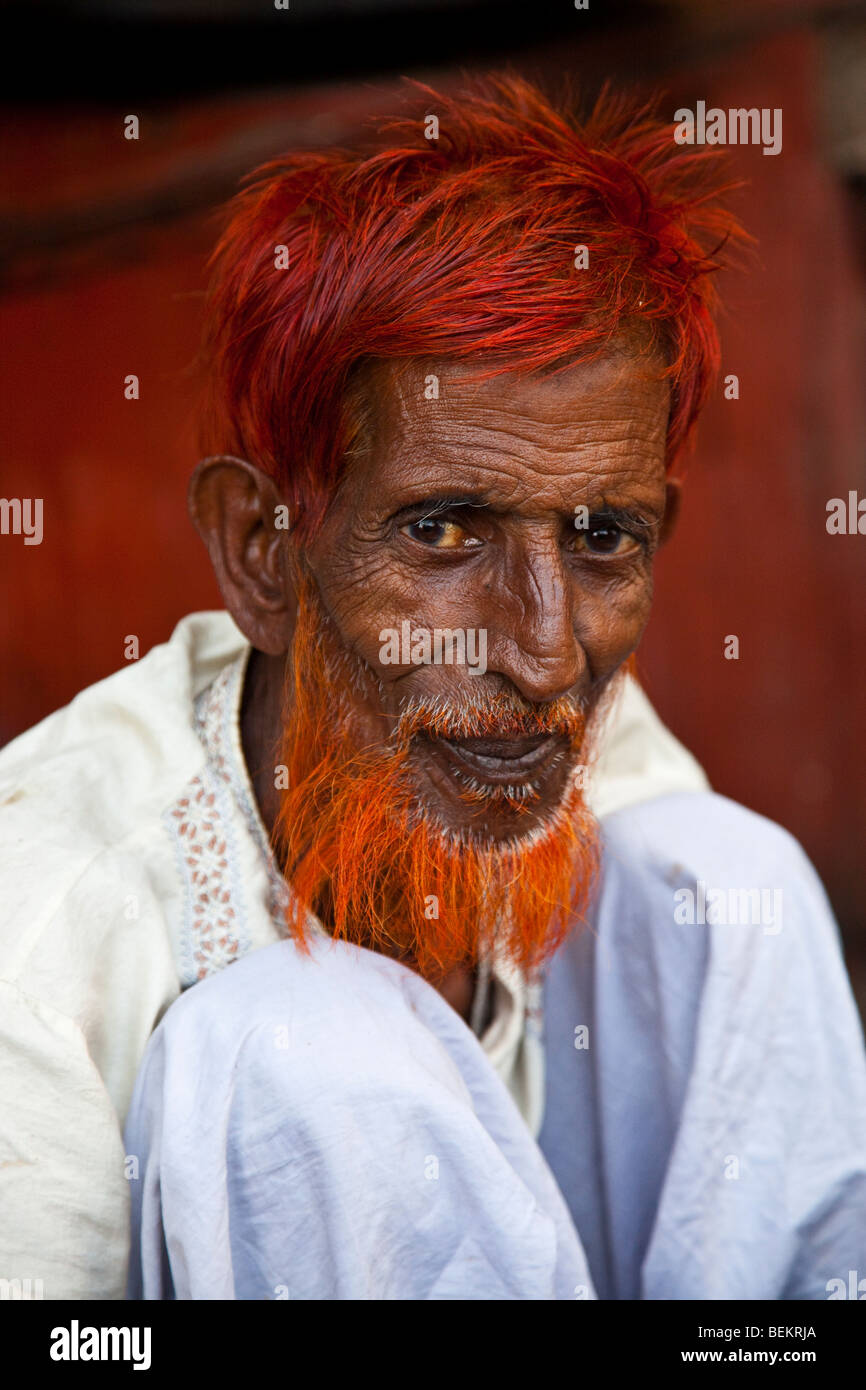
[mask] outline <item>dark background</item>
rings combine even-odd
[[[855,989],[866,1007],[866,911],[860,879],[866,808],[863,759],[866,670],[866,536],[827,534],[827,501],[853,489],[866,498],[866,393],[863,380],[866,253],[866,11],[862,5],[753,0],[573,4],[387,0],[293,0],[287,13],[262,0],[105,0],[105,4],[7,6],[0,14],[6,58],[0,115],[0,302],[3,358],[0,495],[44,498],[45,534],[41,547],[0,535],[0,742],[7,740],[122,663],[124,637],[137,633],[143,654],[189,610],[221,604],[205,554],[185,517],[185,483],[196,459],[194,417],[204,263],[216,233],[215,211],[253,166],[285,149],[349,141],[390,105],[402,74],[450,88],[464,69],[510,64],[548,82],[568,73],[589,94],[605,80],[662,96],[663,115],[689,105],[783,108],[783,151],[775,158],[752,146],[731,148],[732,170],[746,181],[736,208],[759,244],[754,264],[726,278],[722,374],[737,373],[741,399],[725,401],[720,380],[691,456],[680,532],[659,563],[656,608],[640,657],[641,676],[661,716],[702,762],[717,790],[779,821],[797,836],[821,873],[842,926]],[[139,115],[141,139],[123,139],[123,117]],[[124,400],[126,374],[141,378],[141,400]],[[739,661],[722,656],[729,633],[740,639]]]

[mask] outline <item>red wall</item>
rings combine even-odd
[[[781,822],[800,838],[824,876],[853,944],[865,939],[858,871],[866,814],[863,748],[866,707],[866,536],[827,534],[827,501],[856,489],[866,498],[866,392],[864,388],[864,288],[839,183],[824,165],[819,144],[817,46],[809,36],[793,35],[691,76],[682,105],[704,95],[721,108],[756,105],[783,109],[784,151],[775,158],[753,148],[737,150],[736,170],[750,181],[742,197],[743,216],[759,243],[759,261],[746,275],[728,276],[722,374],[739,375],[740,399],[725,401],[721,381],[705,417],[690,466],[679,533],[660,561],[654,614],[643,650],[642,670],[650,693],[673,727],[702,760],[717,789]],[[724,660],[722,643],[728,633],[740,636],[740,660]]]

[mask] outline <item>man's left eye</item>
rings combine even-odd
[[[574,548],[580,552],[601,555],[623,555],[637,548],[640,544],[635,537],[615,525],[595,525],[579,531],[575,537]]]
[[[413,522],[401,528],[404,533],[430,547],[441,550],[457,548],[467,543],[470,539],[464,529],[455,522],[434,517],[426,517]]]

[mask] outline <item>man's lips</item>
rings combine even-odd
[[[544,734],[540,735],[490,738],[433,739],[428,742],[431,750],[439,754],[454,767],[490,785],[505,785],[537,777],[558,761],[567,746],[567,740],[560,735]]]

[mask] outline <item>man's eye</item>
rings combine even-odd
[[[623,555],[637,548],[639,543],[635,537],[615,525],[595,525],[579,531],[575,539],[575,549],[584,553],[603,555]]]
[[[413,539],[440,550],[459,548],[470,540],[465,531],[455,522],[429,516],[408,524],[401,529]]]

